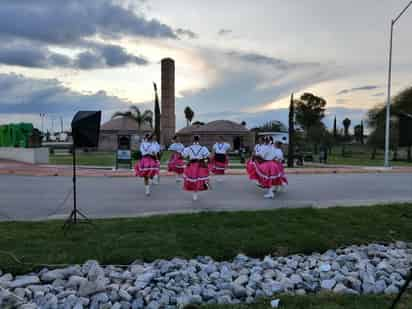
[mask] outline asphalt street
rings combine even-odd
[[[91,218],[127,217],[156,214],[207,211],[273,209],[282,208],[347,206],[379,204],[393,202],[412,202],[412,174],[373,174],[289,175],[290,184],[286,192],[279,193],[274,200],[263,200],[264,192],[248,180],[246,176],[226,176],[222,183],[212,182],[212,190],[201,194],[197,202],[192,201],[190,193],[182,192],[182,184],[176,184],[174,177],[163,177],[159,185],[153,187],[152,194],[149,198],[144,195],[143,181],[139,178],[105,177],[78,177],[78,207]],[[67,194],[72,188],[71,177],[39,177],[2,175],[0,179],[0,220],[33,220],[66,218],[72,206],[72,197]]]

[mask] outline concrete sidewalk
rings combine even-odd
[[[42,176],[72,176],[72,166],[68,165],[35,165],[24,163],[4,160],[0,160],[0,175]],[[325,165],[321,166],[318,165],[309,167],[286,169],[286,174],[347,174],[354,173],[358,174],[373,173],[412,173],[412,167],[399,167],[385,168],[381,167],[345,166],[329,166]],[[78,176],[102,177],[134,177],[134,174],[132,170],[123,169],[114,171],[110,167],[90,166],[77,166],[77,172]],[[229,169],[227,172],[228,175],[245,175],[246,173],[245,169],[239,168],[241,169]],[[172,176],[173,174],[168,172],[163,168],[160,175],[165,176]]]

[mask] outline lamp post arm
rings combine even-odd
[[[393,24],[395,24],[408,9],[412,4],[412,2],[411,0],[408,4],[401,12],[393,21]]]

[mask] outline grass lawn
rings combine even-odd
[[[78,165],[93,166],[100,166],[111,167],[115,166],[115,162],[116,154],[113,152],[77,152],[76,155],[76,161]],[[49,156],[49,163],[59,165],[72,165],[72,156],[69,154],[60,154],[58,155],[54,154]],[[169,159],[171,153],[169,151],[165,151],[162,155],[161,162],[163,164],[167,163]]]
[[[388,309],[393,300],[393,296],[345,296],[326,294],[321,294],[314,296],[289,296],[283,295],[276,297],[281,299],[281,303],[279,308],[294,309],[383,309]],[[249,308],[256,309],[264,309],[271,308],[268,301],[250,305],[213,305],[203,307],[206,309],[245,309]],[[403,297],[396,309],[408,309],[412,308],[412,293],[410,292]]]
[[[340,155],[333,155],[328,157],[328,164],[339,165],[348,165],[371,166],[383,166],[384,162],[383,156],[379,156],[374,160],[370,160],[370,154],[367,153],[363,154],[356,154],[349,157],[343,157]],[[412,166],[412,162],[402,161],[390,161],[391,166]]]
[[[81,225],[74,227],[65,237],[61,229],[62,221],[32,222],[0,222],[0,250],[11,251],[25,262],[38,264],[81,263],[88,259],[96,259],[105,264],[127,264],[137,259],[150,261],[160,258],[171,258],[177,256],[189,258],[201,255],[209,255],[218,260],[230,259],[240,252],[253,256],[260,257],[267,254],[282,255],[297,253],[310,253],[352,244],[363,244],[375,241],[391,242],[397,240],[412,241],[412,204],[368,207],[320,209],[285,209],[269,211],[221,213],[207,213],[183,215],[158,216],[146,218],[95,220],[95,226]],[[10,258],[0,254],[0,263],[2,270],[20,273],[29,271],[32,267],[28,265],[24,266],[15,264]]]
[[[101,166],[115,166],[115,153],[103,152],[76,152],[76,161],[78,165]],[[69,154],[61,154],[57,155],[52,153],[49,157],[49,163],[57,165],[72,165],[72,156]]]
[[[93,226],[81,224],[72,228],[65,237],[61,228],[63,221],[31,222],[0,222],[0,250],[11,252],[25,263],[42,264],[61,264],[82,263],[88,259],[97,259],[103,264],[128,264],[137,259],[151,261],[160,258],[171,258],[177,256],[189,258],[201,255],[209,255],[218,260],[230,259],[240,252],[256,257],[261,257],[267,254],[280,255],[320,252],[333,248],[354,244],[364,244],[372,242],[392,242],[396,240],[412,241],[412,204],[397,204],[384,206],[319,209],[287,209],[252,212],[206,213],[182,215],[158,216],[144,218],[95,220]],[[293,297],[284,295],[280,296],[282,304],[281,308],[293,309],[388,308],[391,300],[389,296],[344,296],[321,294],[314,296]],[[3,271],[19,274],[38,269],[39,266],[17,264],[8,256],[0,253],[0,267]],[[261,309],[269,307],[268,302],[262,302],[258,304],[230,306],[217,305],[204,307],[211,309],[221,309],[248,308]],[[412,294],[408,293],[398,308],[412,308]]]
[[[96,166],[113,167],[115,164],[115,152],[77,152],[76,155],[77,165]],[[72,165],[72,156],[69,154],[51,154],[49,157],[49,164],[60,165]],[[166,165],[169,160],[171,153],[170,151],[165,151],[162,154],[161,163]],[[235,163],[240,164],[240,159],[233,157],[230,160],[231,163]],[[244,168],[243,166],[241,167],[233,167],[236,168]]]

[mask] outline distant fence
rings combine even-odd
[[[29,140],[33,133],[33,125],[30,123],[19,123],[21,124],[16,124],[0,125],[0,147],[16,147],[27,148],[29,145]]]

